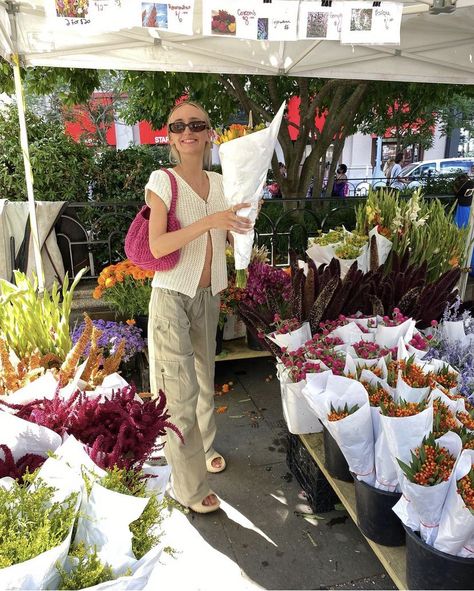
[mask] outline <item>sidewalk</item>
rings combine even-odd
[[[228,467],[223,473],[209,476],[210,484],[223,501],[223,510],[207,515],[188,514],[187,518],[210,545],[236,562],[248,578],[266,589],[395,589],[393,583],[348,515],[344,510],[315,515],[306,502],[298,484],[286,466],[286,428],[282,418],[279,385],[275,375],[273,359],[260,359],[220,362],[216,364],[216,384],[233,381],[232,391],[216,398],[216,407],[226,406],[225,412],[216,415],[218,430],[215,447],[226,457]],[[212,572],[212,564],[203,564],[202,568]],[[271,374],[274,379],[265,382]]]

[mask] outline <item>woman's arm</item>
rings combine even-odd
[[[179,249],[212,229],[218,229],[231,230],[238,233],[245,234],[251,229],[252,225],[248,219],[237,216],[235,212],[239,209],[250,206],[247,204],[241,204],[234,207],[234,211],[226,210],[209,215],[177,231],[167,232],[167,218],[168,212],[165,204],[161,198],[153,192],[148,191],[148,203],[150,207],[149,238],[150,250],[155,258],[160,258]]]

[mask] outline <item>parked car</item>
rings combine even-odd
[[[452,175],[453,177],[458,174],[465,173],[474,177],[474,158],[447,158],[443,159],[428,160],[414,163],[405,166],[402,170],[400,176],[408,180],[408,187],[413,188],[424,184],[426,179],[439,175]]]

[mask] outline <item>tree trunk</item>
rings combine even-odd
[[[333,157],[329,168],[328,175],[328,180],[326,192],[326,198],[331,196],[334,183],[335,173],[339,159],[342,153],[345,143],[346,138],[343,136],[334,142]]]

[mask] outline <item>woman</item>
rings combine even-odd
[[[468,225],[474,190],[474,181],[466,174],[461,174],[455,179],[453,187],[455,196],[457,200],[457,206],[454,218],[455,223],[458,227],[462,228]],[[470,274],[474,276],[474,251],[473,253],[471,263],[471,269]]]
[[[332,192],[332,196],[343,197],[347,195],[348,184],[347,183],[347,166],[344,164],[340,164],[336,171],[336,176]]]
[[[389,158],[386,163],[383,170],[385,176],[387,180],[387,186],[390,186],[392,170],[395,164],[395,160],[393,158]]]
[[[183,434],[184,444],[175,437],[168,437],[164,450],[167,460],[171,467],[173,492],[179,502],[199,513],[208,513],[219,508],[219,500],[207,483],[207,471],[215,473],[225,469],[225,459],[212,448],[216,430],[214,418],[214,378],[215,340],[220,304],[219,292],[227,286],[225,251],[227,232],[247,233],[253,226],[248,219],[237,216],[236,211],[250,204],[242,204],[231,209],[226,208],[221,175],[206,171],[211,162],[211,127],[208,115],[199,104],[187,100],[177,105],[167,118],[171,161],[176,164],[172,171],[178,186],[176,214],[181,226],[180,230],[167,233],[167,215],[171,200],[170,179],[164,171],[153,171],[145,188],[145,199],[150,208],[150,250],[158,258],[180,249],[180,260],[172,270],[156,272],[152,284],[148,326],[151,386],[155,395],[161,387],[165,392],[171,417]]]

